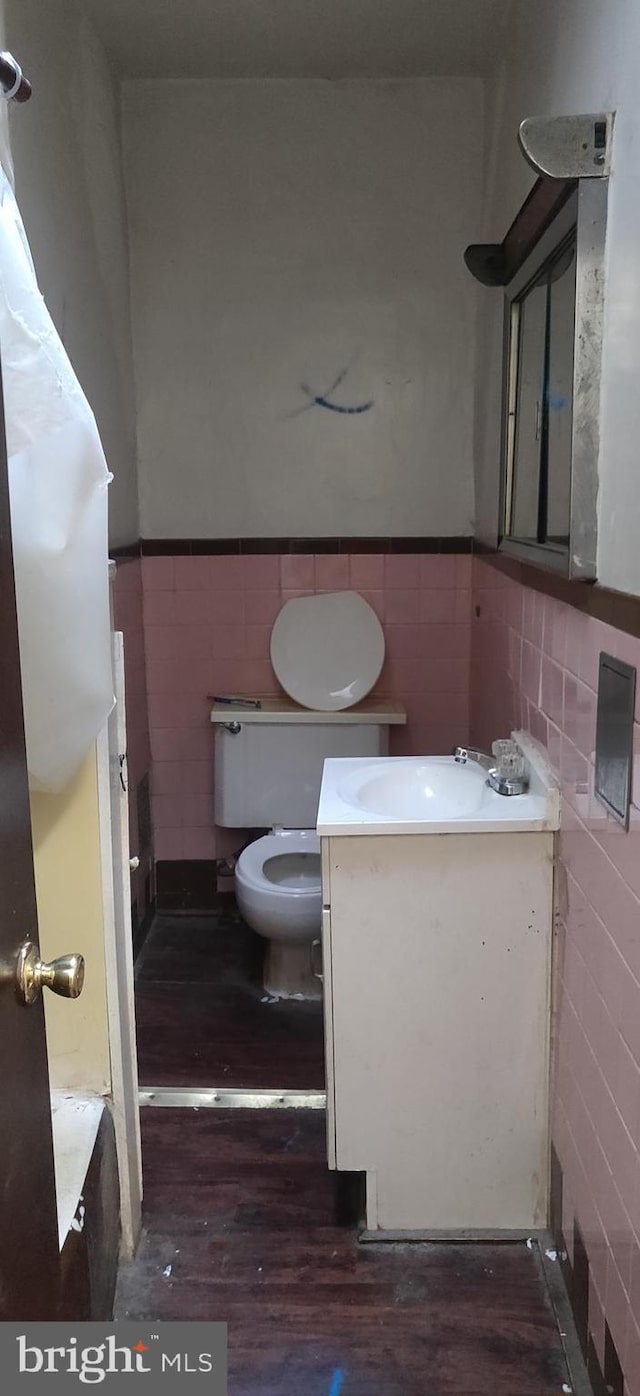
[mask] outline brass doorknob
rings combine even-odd
[[[83,956],[79,954],[71,954],[59,957],[49,963],[41,961],[39,948],[33,943],[27,941],[22,946],[18,955],[16,971],[16,991],[19,1002],[25,1005],[32,1005],[37,999],[43,987],[47,987],[57,995],[72,999],[78,998],[83,988],[85,972],[85,964]]]

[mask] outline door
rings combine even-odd
[[[20,1004],[16,993],[16,974],[19,951],[25,941],[37,942],[37,920],[24,735],[9,507],[4,413],[0,388],[0,648],[2,671],[0,694],[0,1312],[0,1320],[40,1320],[56,1318],[59,1284],[59,1256],[49,1083],[42,995],[29,1007]]]

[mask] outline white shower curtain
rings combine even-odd
[[[107,499],[109,475],[95,420],[39,291],[24,228],[7,173],[0,168],[0,354],[4,392],[14,558],[28,767],[31,788],[59,792],[68,782],[91,747],[113,704],[108,579]]]

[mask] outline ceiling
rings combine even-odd
[[[424,75],[481,74],[491,50],[495,50],[497,26],[509,0],[83,0],[120,75],[125,78],[274,77],[289,78],[406,77]]]

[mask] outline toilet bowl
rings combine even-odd
[[[235,868],[235,888],[238,907],[246,923],[268,941],[264,973],[264,988],[277,997],[294,996],[321,997],[320,982],[313,970],[311,959],[311,943],[320,937],[322,908],[320,840],[313,830],[283,830],[279,829],[252,842],[241,853]]]

